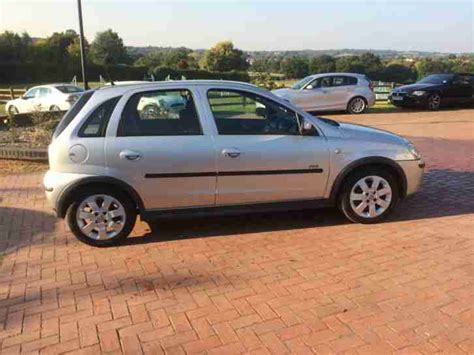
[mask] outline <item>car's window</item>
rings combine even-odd
[[[305,77],[294,84],[291,88],[295,90],[298,90],[302,88],[312,80],[314,79],[311,77]]]
[[[183,90],[175,89],[173,90],[160,90],[144,92],[133,95],[126,104],[122,113],[117,135],[120,136],[169,136],[192,135],[201,135],[202,131],[192,94],[189,90]]]
[[[104,137],[106,132],[107,125],[114,109],[117,103],[120,99],[120,97],[116,97],[106,101],[97,107],[88,118],[84,124],[81,128],[78,135],[80,137]]]
[[[454,84],[465,86],[470,86],[471,84],[471,79],[469,75],[458,75],[454,80]]]
[[[308,86],[308,88],[314,89],[317,88],[322,88],[331,87],[333,79],[332,78],[332,77],[327,76],[329,77],[320,77],[313,80]]]
[[[252,93],[234,90],[228,90],[212,89],[208,91],[208,98],[217,128],[219,135],[299,135],[299,125],[297,113],[271,100]]]
[[[420,80],[419,83],[436,84],[442,84],[446,82],[448,82],[452,80],[454,76],[453,74],[432,74],[434,75],[430,75]]]
[[[64,85],[62,86],[56,86],[56,89],[63,93],[69,94],[70,93],[79,93],[84,91],[85,90],[77,86],[71,85]]]
[[[37,96],[40,98],[43,98],[47,96],[51,93],[51,90],[48,88],[39,88],[39,90],[37,91],[39,91]]]
[[[59,136],[64,130],[72,121],[82,109],[92,96],[95,91],[88,91],[83,94],[73,105],[66,113],[61,120],[58,125],[54,133],[53,137],[55,138]]]
[[[332,86],[345,86],[356,85],[357,83],[357,78],[348,76],[334,76],[333,79]]]
[[[33,98],[38,94],[39,90],[39,88],[35,88],[28,90],[23,96],[23,98],[28,99]]]

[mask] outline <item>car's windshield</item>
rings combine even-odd
[[[433,74],[435,75],[430,75],[426,77],[419,81],[419,83],[436,84],[442,84],[444,81],[448,81],[452,79],[454,75],[450,74]]]
[[[302,79],[294,84],[291,88],[297,90],[301,89],[302,88],[314,78],[311,77],[306,77]]]
[[[62,86],[56,86],[57,89],[63,93],[67,94],[72,93],[79,93],[84,91],[85,90],[77,86],[71,85],[64,85]]]

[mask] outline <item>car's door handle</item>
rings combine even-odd
[[[121,152],[120,153],[119,155],[121,159],[126,159],[132,161],[136,161],[141,159],[141,154],[138,152],[130,150],[125,150]]]
[[[228,149],[223,149],[222,152],[223,155],[232,158],[236,158],[240,156],[241,154],[241,152],[236,149],[232,148],[226,148]]]

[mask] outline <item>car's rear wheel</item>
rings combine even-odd
[[[19,114],[19,113],[18,109],[14,106],[13,105],[8,108],[8,113],[10,117],[12,117]]]
[[[347,179],[343,185],[339,201],[339,207],[348,219],[354,222],[361,223],[376,223],[387,217],[391,212],[398,201],[399,197],[399,191],[397,181],[394,175],[390,172],[380,168],[368,168],[353,174]]]
[[[137,213],[134,205],[127,195],[120,192],[92,188],[82,191],[76,201],[71,204],[67,211],[66,218],[69,226],[74,235],[81,241],[94,246],[107,246],[115,244],[124,239],[130,234],[135,224]]]
[[[54,105],[52,105],[49,110],[52,112],[56,112],[60,111],[60,108],[58,106]]]
[[[427,102],[427,108],[430,110],[439,110],[439,109],[441,105],[441,95],[437,93],[436,93],[429,95]]]
[[[353,97],[349,102],[347,106],[347,112],[351,114],[359,114],[363,113],[366,109],[367,108],[367,104],[364,98],[360,97]]]

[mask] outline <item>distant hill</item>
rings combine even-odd
[[[275,56],[281,56],[285,57],[289,56],[302,55],[310,57],[313,57],[321,55],[329,55],[337,57],[353,55],[359,55],[368,52],[375,54],[383,58],[404,57],[408,58],[433,57],[444,57],[453,53],[431,52],[423,51],[406,51],[388,50],[366,49],[336,49],[318,50],[306,49],[304,50],[280,51],[245,51],[251,58],[257,58]],[[131,46],[126,48],[132,53],[139,56],[144,55],[151,51],[157,51],[166,52],[181,47],[157,47],[153,46],[141,47],[133,47]],[[196,52],[202,52],[206,49],[197,49]],[[461,53],[454,53],[455,54],[463,54]]]

